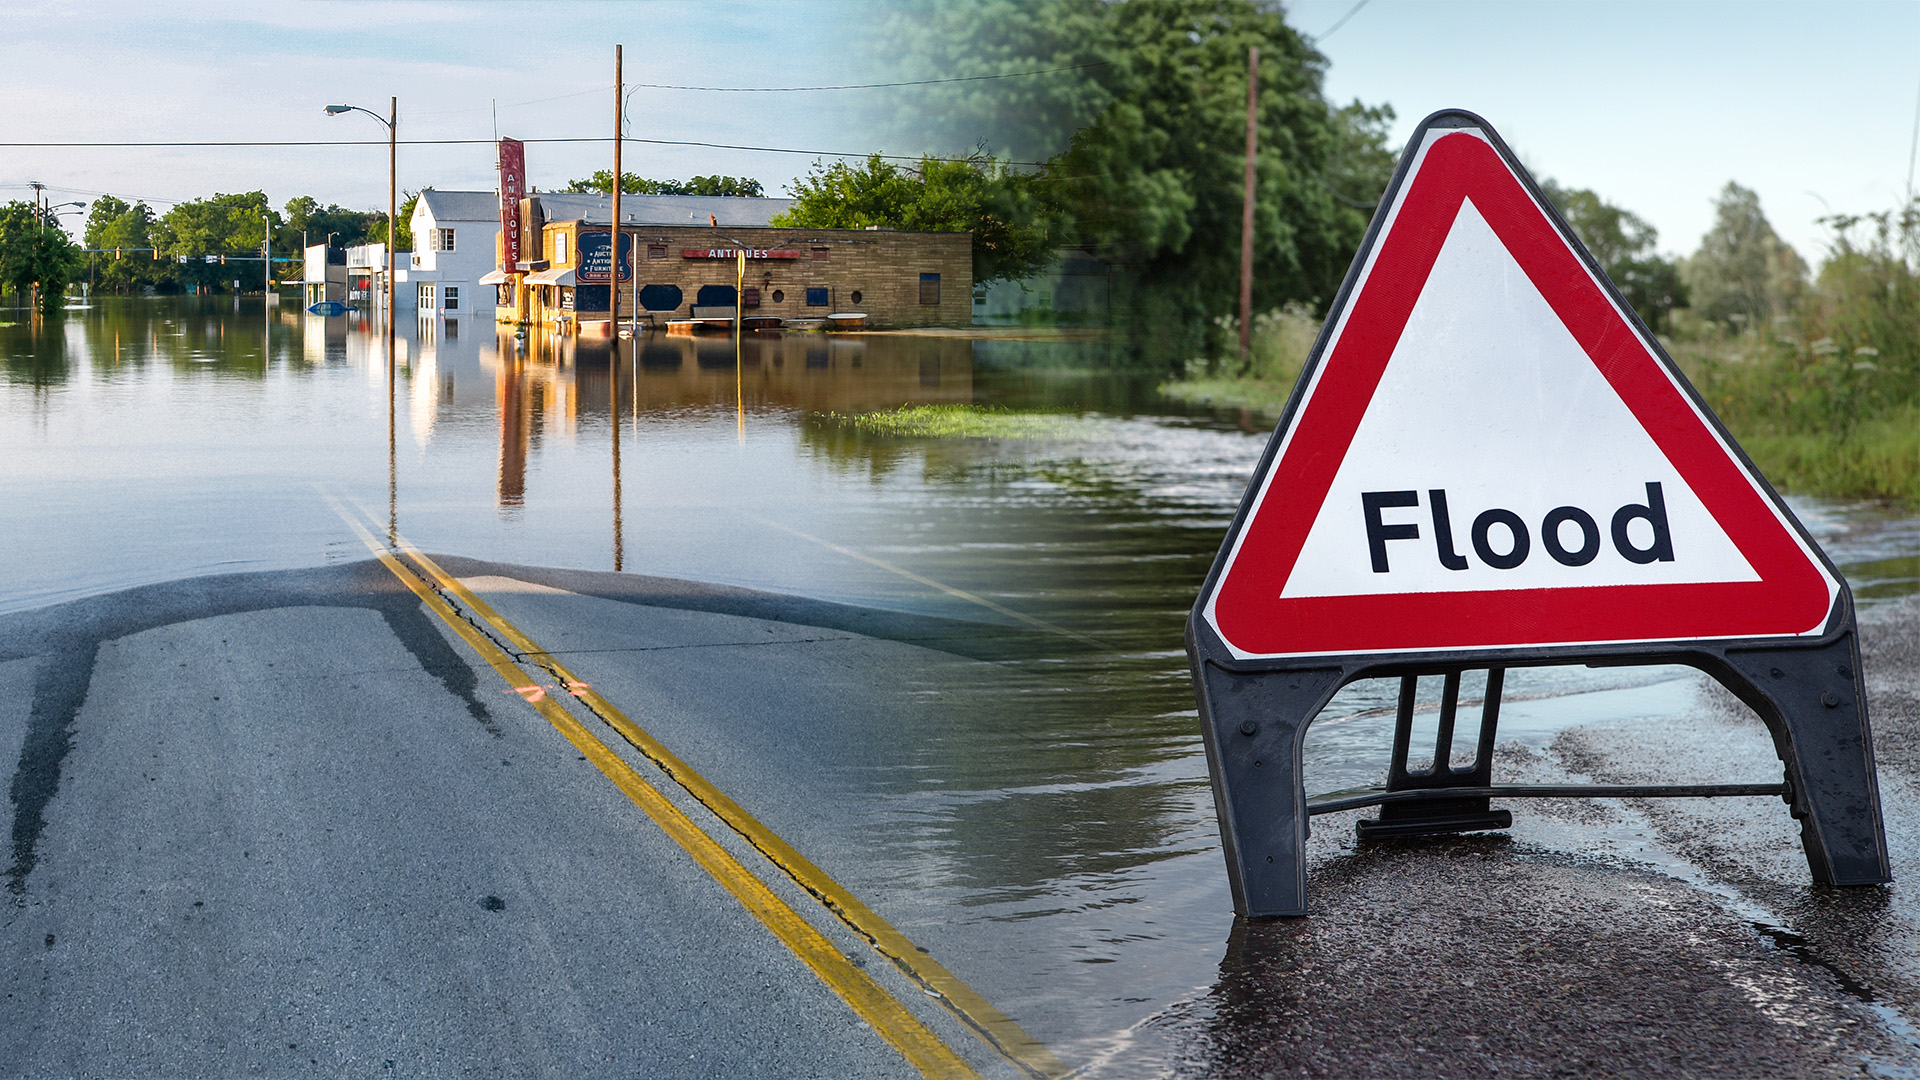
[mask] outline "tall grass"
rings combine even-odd
[[[1920,203],[1902,212],[1827,220],[1834,233],[1827,259],[1797,308],[1757,326],[1736,316],[1719,323],[1678,308],[1662,344],[1769,480],[1784,491],[1831,496],[1885,499],[1920,506]],[[1249,357],[1189,363],[1186,376],[1162,386],[1162,392],[1177,399],[1277,416],[1289,395],[1320,325],[1305,309],[1291,308],[1256,318]]]

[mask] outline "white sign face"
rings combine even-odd
[[[1289,597],[1754,581],[1758,575],[1625,404],[1470,201],[1463,203],[1281,594]],[[1616,543],[1616,519],[1626,543]]]
[[[1236,659],[1490,650],[1820,635],[1840,601],[1843,586],[1618,297],[1506,154],[1477,128],[1428,128],[1392,189],[1312,361],[1300,395],[1271,446],[1196,611]]]

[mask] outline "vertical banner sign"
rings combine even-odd
[[[500,207],[503,247],[503,270],[509,273],[513,272],[521,260],[521,228],[518,204],[525,194],[525,176],[524,145],[520,140],[500,139],[498,147]]]
[[[1554,663],[1684,663],[1708,672],[1748,703],[1772,729],[1787,775],[1769,790],[1790,801],[1816,883],[1865,885],[1889,879],[1850,597],[1843,579],[1707,407],[1507,147],[1479,116],[1452,110],[1427,118],[1413,135],[1193,609],[1188,640],[1238,910],[1255,916],[1304,913],[1304,835],[1309,806],[1300,775],[1300,737],[1339,685],[1367,677],[1464,674]],[[1522,784],[1493,787],[1488,770],[1424,793],[1411,781],[1429,775],[1404,760],[1414,703],[1405,690],[1394,770],[1379,797],[1337,799],[1342,808],[1379,804],[1398,834],[1488,828],[1487,798],[1529,797]],[[1400,812],[1419,799],[1459,805],[1423,816]],[[1695,785],[1690,795],[1761,794]]]

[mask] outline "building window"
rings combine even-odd
[[[554,234],[554,252],[552,261],[556,266],[568,262],[568,235],[563,232]]]
[[[983,284],[976,284],[973,291],[972,302],[974,306],[985,306],[988,302],[988,287]]]
[[[649,244],[647,251],[647,256],[650,260],[655,259],[665,259],[667,256],[667,246],[664,244]]]
[[[450,311],[459,310],[459,292],[458,287],[449,285],[443,290],[442,303],[443,310]]]
[[[919,303],[923,305],[938,305],[940,301],[941,290],[940,283],[940,275],[936,273],[921,273],[919,277]]]
[[[825,307],[830,305],[829,289],[825,287],[809,287],[806,291],[806,305],[810,307]]]
[[[435,302],[435,284],[431,282],[419,282],[417,292],[417,305],[419,310],[423,312],[434,310]]]
[[[454,252],[455,248],[455,230],[451,228],[431,229],[430,244],[430,249],[436,251]]]
[[[823,261],[830,259],[830,249],[826,247],[813,247],[811,250],[811,259]]]
[[[772,303],[779,304],[784,302],[784,292],[780,289],[774,289],[771,295]]]
[[[861,304],[863,300],[863,296],[861,291],[856,289],[851,292],[850,297],[850,301],[853,305],[857,306]]]

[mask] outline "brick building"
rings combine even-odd
[[[967,326],[972,322],[971,233],[772,228],[750,203],[783,203],[788,200],[708,199],[702,202],[725,204],[735,222],[684,224],[683,206],[650,207],[671,197],[623,197],[623,280],[619,283],[622,319],[660,323],[676,318],[733,314],[740,249],[749,253],[741,301],[748,316],[774,316],[790,322],[842,314],[865,314],[868,327]],[[522,258],[516,268],[499,268],[482,281],[499,286],[497,320],[555,326],[588,335],[606,335],[611,240],[608,197],[542,195],[522,199]],[[635,217],[679,217],[675,223],[650,223]],[[758,217],[758,224],[737,223],[740,217]]]

